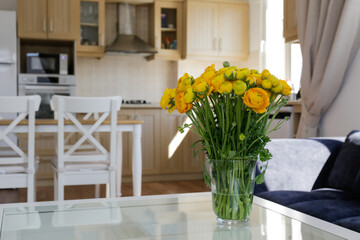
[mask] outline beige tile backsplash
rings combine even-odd
[[[78,57],[77,64],[77,96],[104,96],[119,95],[126,99],[144,99],[153,103],[159,103],[165,88],[172,88],[176,87],[177,79],[186,72],[195,77],[199,76],[204,70],[208,66],[214,63],[218,70],[222,65],[222,61],[207,61],[192,60],[172,61],[158,60],[148,61],[139,56],[106,56],[101,59],[87,58]],[[249,60],[245,62],[240,61],[236,62],[232,61],[231,64],[239,67],[258,68],[258,52],[250,53]]]
[[[166,61],[160,60],[146,61],[143,57],[121,56],[106,56],[100,60],[91,58],[78,58],[77,63],[77,96],[103,96],[120,95],[125,99],[144,99],[153,102],[159,102],[165,87],[175,87],[177,79],[177,63],[173,61]]]

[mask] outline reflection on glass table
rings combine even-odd
[[[2,206],[2,219],[1,240],[7,240],[48,239],[52,240],[63,239],[102,239],[106,240],[119,239],[164,239],[168,240],[181,239],[254,239],[274,239],[278,240],[297,239],[314,239],[321,240],[356,239],[354,232],[329,223],[319,223],[316,219],[311,221],[307,220],[308,216],[304,216],[300,212],[292,213],[295,217],[308,221],[308,224],[278,212],[291,212],[291,210],[275,204],[273,209],[267,209],[273,204],[255,197],[252,214],[248,223],[229,228],[216,223],[216,218],[212,210],[211,193],[197,193],[192,194],[164,195],[136,197],[114,199],[76,200],[70,201],[47,203],[29,207],[24,203],[20,208],[15,204],[7,206]],[[25,220],[31,215],[34,221]]]

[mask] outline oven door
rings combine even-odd
[[[39,109],[40,110],[36,112],[36,118],[39,119],[53,119],[54,117],[54,113],[51,109],[50,105],[50,101],[53,95],[73,96],[77,93],[76,92],[75,86],[67,86],[65,85],[61,86],[55,85],[57,86],[47,85],[19,85],[19,95],[21,96],[34,95],[40,95],[41,97],[41,101]]]

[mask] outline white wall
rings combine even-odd
[[[320,126],[320,136],[345,136],[352,130],[356,129],[360,129],[360,85],[359,77],[360,75],[360,51],[359,49],[352,65],[346,74],[343,86],[334,102],[322,119]]]
[[[17,0],[0,0],[0,10],[16,10],[17,8]]]

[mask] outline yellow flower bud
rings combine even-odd
[[[263,79],[267,79],[270,75],[270,74],[269,70],[265,69],[262,71],[261,78]]]
[[[247,68],[243,68],[239,70],[242,71],[244,73],[245,77],[245,80],[250,74],[250,70]]]
[[[282,95],[286,96],[291,94],[291,92],[292,88],[288,85],[286,81],[282,80],[279,80],[281,85],[283,86],[283,90],[281,92]]]
[[[249,85],[251,85],[255,83],[256,83],[256,77],[252,75],[248,76],[246,79],[246,83],[247,81]]]
[[[247,88],[246,83],[240,80],[238,80],[234,82],[233,85],[234,93],[237,95],[241,95],[245,92]]]
[[[225,77],[226,79],[232,81],[230,80],[234,80],[235,76],[235,72],[234,69],[230,68],[226,70],[224,74],[225,74]]]
[[[192,103],[195,97],[195,95],[192,88],[190,87],[188,87],[185,91],[184,98],[184,102],[187,103]]]
[[[256,85],[258,86],[262,83],[261,74],[253,74],[253,75],[256,79]]]
[[[250,70],[250,74],[258,74],[259,73],[258,70],[252,69]]]
[[[244,72],[240,70],[239,69],[236,73],[236,80],[243,80],[244,82],[245,78],[246,80]]]
[[[269,75],[268,80],[270,80],[273,87],[275,87],[279,85],[279,81],[278,78],[273,75]]]
[[[227,94],[230,93],[231,93],[233,86],[231,82],[227,81],[223,82],[220,86],[220,91],[218,92],[223,93]]]
[[[175,89],[168,89],[168,88],[165,90],[160,102],[160,105],[163,109],[168,108],[169,113],[170,113],[175,110],[175,104],[174,100],[175,96]]]
[[[217,74],[211,81],[211,85],[213,86],[213,90],[216,92],[220,92],[220,86],[225,80],[224,74],[220,73],[221,74]]]
[[[239,136],[239,140],[241,141],[245,140],[246,137],[245,136],[242,132]]]
[[[266,79],[264,80],[263,80],[261,84],[264,89],[270,89],[272,86],[271,81]]]
[[[272,88],[271,90],[275,93],[279,93],[283,90],[283,86],[279,83],[277,86]]]

